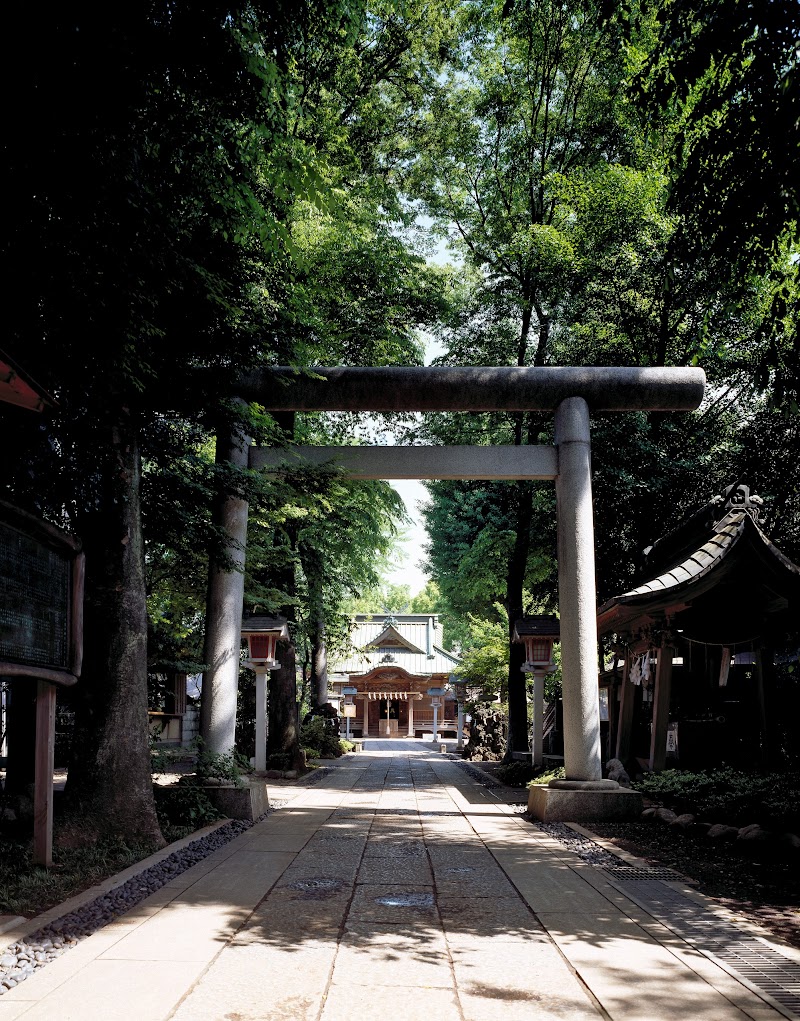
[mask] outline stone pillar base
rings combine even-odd
[[[601,780],[597,781],[553,781],[560,786],[532,786],[529,791],[528,814],[542,822],[579,822],[629,820],[638,818],[643,810],[643,799],[640,793],[621,787],[613,781]]]
[[[267,812],[269,807],[267,787],[265,781],[256,779],[245,782],[243,787],[228,786],[222,787],[204,787],[203,790],[217,810],[230,818],[254,821]]]

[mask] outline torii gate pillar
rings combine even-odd
[[[558,574],[563,697],[572,710],[564,715],[564,755],[567,778],[574,780],[592,781],[602,778],[597,670],[597,644],[594,537],[591,480],[589,411],[586,401],[579,397],[564,400],[558,407],[555,418],[555,441],[558,453],[559,473],[556,479]]]

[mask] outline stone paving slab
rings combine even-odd
[[[0,998],[0,1021],[19,1017],[58,1021],[336,1021],[392,1012],[405,1021],[556,1021],[676,1021],[769,1021],[792,1016],[764,991],[738,979],[732,967],[699,950],[664,912],[695,928],[710,909],[706,900],[681,884],[655,884],[647,897],[577,857],[563,842],[528,822],[513,806],[514,794],[476,785],[456,762],[416,743],[368,741],[366,752],[336,762],[309,787],[295,787],[288,804]],[[799,959],[787,953],[786,976]]]

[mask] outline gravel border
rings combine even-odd
[[[124,914],[153,893],[224,845],[287,804],[278,800],[270,804],[269,809],[256,820],[231,820],[199,838],[190,842],[112,889],[100,894],[92,900],[44,925],[6,948],[0,955],[0,995],[13,988],[84,939]]]

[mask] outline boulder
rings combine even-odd
[[[785,832],[779,836],[781,856],[788,860],[795,860],[800,857],[800,836],[793,833]]]
[[[676,816],[669,824],[675,828],[686,829],[692,828],[696,821],[696,815],[689,813],[684,813]]]
[[[718,823],[710,826],[707,833],[709,839],[727,842],[733,842],[738,838],[739,830],[735,827]]]
[[[763,858],[780,857],[782,850],[782,835],[765,829],[756,823],[740,829],[736,840],[737,849],[743,853],[756,858]]]
[[[653,807],[649,807],[644,810],[640,816],[641,820],[646,821],[651,821],[655,820],[657,808]]]
[[[677,818],[677,814],[671,810],[666,808],[660,807],[655,810],[654,817],[656,820],[668,824],[673,822]]]
[[[607,778],[615,781],[621,786],[628,788],[631,786],[631,780],[621,760],[617,758],[612,758],[606,764],[606,774]]]

